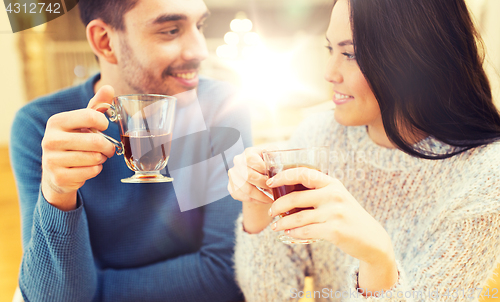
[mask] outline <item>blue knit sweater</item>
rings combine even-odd
[[[127,167],[122,157],[115,155],[104,163],[102,172],[96,177],[87,181],[78,192],[78,208],[69,212],[63,212],[50,205],[40,192],[41,170],[41,143],[48,117],[60,112],[85,108],[94,94],[93,86],[100,76],[96,75],[83,84],[36,100],[23,107],[17,114],[12,128],[10,154],[18,190],[21,210],[23,253],[19,283],[25,301],[62,301],[66,302],[87,301],[227,301],[243,300],[240,291],[235,283],[233,268],[234,222],[241,210],[241,204],[228,196],[204,206],[181,213],[172,183],[150,184],[123,184],[119,180],[134,174]],[[233,92],[223,83],[201,78],[198,90],[199,101],[207,128],[215,126],[228,126],[239,129],[246,148],[251,144],[249,118],[242,108],[225,109]],[[182,108],[177,108],[174,136],[181,137],[184,132],[191,133],[196,129],[189,129],[190,113]],[[111,123],[104,133],[119,139],[118,124]],[[210,186],[225,188],[228,182],[221,178]],[[232,158],[227,158],[227,163],[232,163]]]

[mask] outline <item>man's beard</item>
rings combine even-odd
[[[122,76],[127,85],[135,91],[135,93],[144,94],[153,94],[172,95],[183,91],[172,91],[172,89],[167,86],[167,77],[172,75],[178,70],[191,70],[195,69],[198,70],[200,63],[200,61],[188,62],[179,66],[170,66],[164,69],[159,78],[155,77],[154,73],[141,65],[134,55],[133,51],[126,38],[123,35],[120,40],[120,50],[122,55],[121,62],[122,67],[121,70]]]

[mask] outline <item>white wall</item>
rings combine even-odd
[[[500,18],[498,17],[500,13],[500,0],[466,0],[474,16],[486,48],[486,61],[485,68],[489,78],[492,89],[494,99],[500,108]]]
[[[22,75],[22,66],[17,44],[18,39],[18,34],[13,34],[10,25],[6,10],[0,8],[0,98],[0,147],[4,147],[8,144],[11,126],[15,112],[26,102],[26,98]],[[0,5],[3,8],[3,4]]]

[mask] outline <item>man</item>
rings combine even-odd
[[[243,300],[234,280],[232,262],[235,220],[242,206],[225,193],[225,197],[201,207],[190,206],[188,211],[180,208],[174,185],[188,181],[192,177],[179,169],[173,183],[149,184],[121,184],[120,179],[133,175],[120,156],[113,156],[114,146],[99,134],[87,130],[93,128],[115,138],[119,136],[118,124],[108,122],[104,114],[91,109],[102,103],[111,103],[113,96],[138,93],[174,95],[197,88],[199,102],[178,101],[173,136],[179,138],[214,127],[238,128],[247,147],[250,142],[249,119],[240,108],[228,102],[233,93],[222,83],[198,77],[199,63],[208,56],[202,29],[209,12],[202,0],[80,0],[79,4],[89,43],[99,61],[101,72],[83,84],[33,101],[18,112],[12,128],[11,158],[20,198],[24,252],[20,271],[19,286],[25,301],[228,301]],[[227,185],[226,169],[219,166],[206,178],[210,183],[199,186],[219,190]],[[184,154],[196,152],[187,144],[182,146]],[[226,155],[225,162],[233,162]],[[200,126],[200,118],[205,124]]]

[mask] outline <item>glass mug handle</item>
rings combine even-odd
[[[106,109],[111,115],[109,116],[109,120],[113,122],[114,122],[118,119],[118,115],[117,114],[116,109],[112,104],[104,103],[100,103],[90,109],[92,109],[98,111],[100,111],[97,109]],[[116,154],[119,155],[123,155],[123,145],[122,143],[107,135],[93,128],[89,128],[93,133],[97,133],[101,135],[116,146]]]

